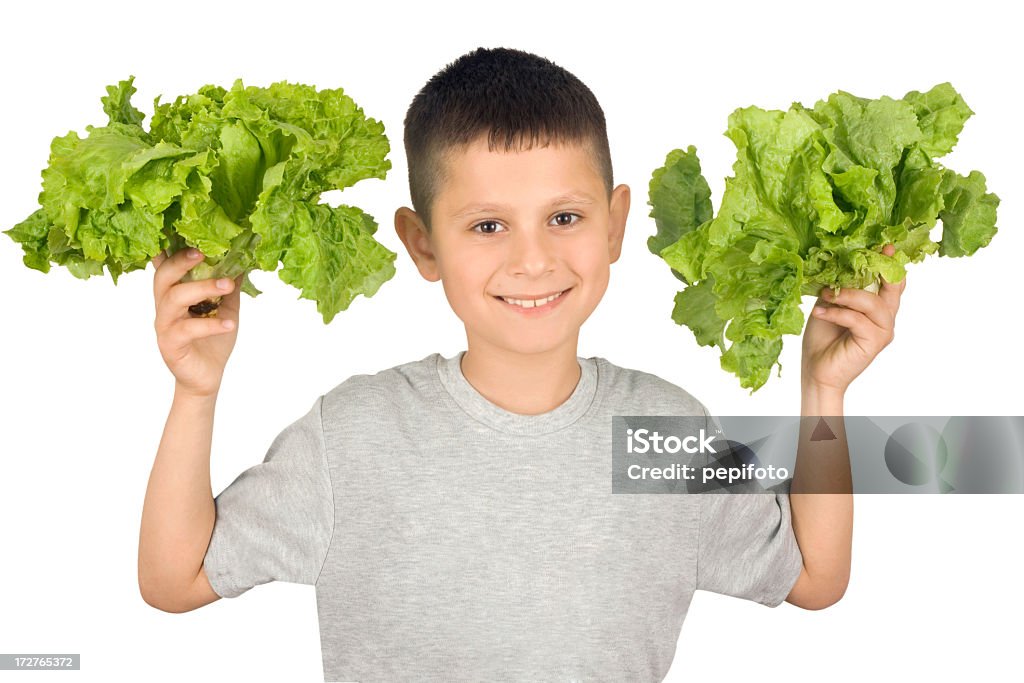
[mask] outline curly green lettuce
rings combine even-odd
[[[52,263],[63,266],[82,280],[108,271],[115,285],[120,274],[145,268],[156,254],[194,246],[205,254],[204,262],[192,269],[185,280],[244,276],[241,290],[254,297],[261,293],[249,280],[251,270],[279,271],[280,279],[302,291],[299,298],[314,300],[326,325],[359,294],[370,297],[393,275],[396,255],[375,240],[376,221],[353,205],[333,207],[319,202],[322,192],[348,187],[365,178],[384,179],[392,164],[386,157],[390,150],[383,124],[369,117],[341,90],[278,82],[266,88],[246,87],[237,79],[230,90],[211,85],[162,105],[157,96],[149,132],[141,126],[144,115],[131,104],[134,76],[108,88],[101,101],[109,122],[103,127],[87,126],[84,139],[74,132],[54,138],[39,200],[41,208],[5,233],[22,246],[25,266],[48,273]],[[201,315],[215,310],[219,298],[192,309]]]
[[[726,134],[738,151],[717,215],[713,215],[710,193],[694,147],[670,151],[664,165],[653,172],[648,196],[658,233],[648,239],[648,248],[663,259],[686,287],[676,295],[671,318],[690,328],[700,345],[720,348],[722,368],[737,375],[742,387],[755,391],[765,384],[782,350],[782,335],[801,333],[805,319],[799,307],[803,295],[817,296],[822,288],[866,288],[881,281],[896,282],[905,278],[905,266],[930,254],[953,257],[973,255],[996,235],[997,195],[987,192],[985,175],[975,170],[965,177],[935,162],[951,151],[972,111],[948,82],[923,93],[912,91],[900,99],[864,99],[839,90],[809,109],[796,102],[786,112],[747,107],[732,112]],[[942,220],[942,239],[933,242],[930,232]],[[892,257],[882,254],[882,248],[891,242],[896,247]]]

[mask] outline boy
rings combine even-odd
[[[370,375],[355,375],[321,397],[273,442],[264,462],[245,471],[214,500],[209,485],[209,457],[215,396],[238,329],[222,331],[215,320],[189,319],[186,306],[217,292],[212,281],[175,284],[199,260],[183,252],[155,260],[156,329],[162,356],[176,378],[175,398],[149,483],[140,536],[139,580],[145,602],[166,611],[184,612],[273,580],[316,585],[325,680],[458,680],[661,681],[671,665],[682,623],[695,589],[709,590],[776,606],[784,599],[811,610],[829,606],[846,590],[853,514],[851,495],[613,495],[610,490],[611,415],[708,415],[689,393],[651,374],[576,355],[579,331],[602,297],[620,251],[630,202],[629,187],[613,184],[603,112],[589,89],[565,70],[535,55],[507,49],[478,49],[447,66],[427,83],[411,104],[404,123],[413,209],[397,210],[395,228],[423,278],[441,282],[452,308],[466,326],[467,350],[451,358],[433,355]],[[802,413],[841,416],[843,390],[889,340],[902,285],[884,285],[880,295],[845,291],[810,321],[804,340]],[[849,465],[845,451],[823,454],[809,467],[816,446],[802,437],[793,487],[835,482],[848,491]],[[238,282],[220,308],[238,327]]]

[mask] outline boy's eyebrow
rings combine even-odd
[[[555,207],[570,204],[592,204],[596,202],[590,195],[583,193],[566,193],[551,200],[549,207]],[[509,206],[496,204],[468,205],[453,215],[456,218],[467,216],[480,213],[486,213],[494,211],[507,211],[511,209]]]

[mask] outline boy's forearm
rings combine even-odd
[[[210,480],[210,457],[216,396],[194,396],[176,386],[173,401],[150,476],[143,508],[139,545],[138,569],[140,589],[150,601],[171,600],[177,591],[188,588],[198,575],[210,540],[216,514]]]
[[[803,555],[806,572],[823,593],[834,594],[835,600],[844,592],[849,579],[851,559],[853,515],[852,478],[843,414],[843,393],[805,385],[802,392],[801,422],[796,465],[793,478],[790,498],[794,532]],[[819,426],[819,418],[825,422],[828,432]]]

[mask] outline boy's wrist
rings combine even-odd
[[[199,392],[192,390],[177,382],[176,381],[174,391],[174,400],[180,400],[215,403],[219,392],[219,387],[215,390],[211,392]]]
[[[834,416],[842,415],[845,392],[845,388],[840,388],[808,381],[802,381],[801,410],[801,415]]]

